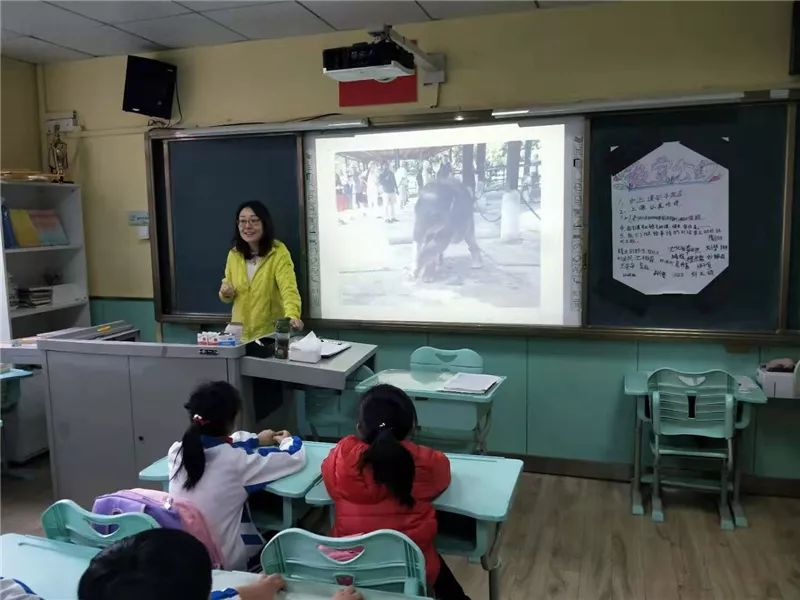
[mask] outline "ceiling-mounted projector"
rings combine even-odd
[[[329,49],[323,50],[323,73],[328,76],[339,81],[354,81],[370,79],[381,80],[387,80],[414,74],[414,55],[388,40],[380,40],[372,43],[358,43],[352,46]]]
[[[415,71],[415,64],[422,68],[422,79],[424,84],[444,82],[444,55],[427,55],[415,43],[408,40],[391,28],[390,24],[367,31],[376,39],[372,42],[363,42],[348,46],[323,50],[323,74],[336,80],[345,82],[367,80],[389,81],[399,77],[413,75]]]

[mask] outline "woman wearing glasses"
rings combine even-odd
[[[283,243],[275,239],[273,221],[267,209],[261,202],[252,201],[243,203],[238,209],[233,238],[233,247],[228,254],[224,277],[219,292],[220,299],[224,302],[233,304],[231,323],[242,323],[242,340],[248,342],[274,332],[274,320],[289,317],[293,328],[302,330],[303,324],[300,319],[301,305],[292,259],[288,250]]]

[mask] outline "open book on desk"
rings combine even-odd
[[[484,394],[503,379],[493,375],[465,373],[456,373],[442,385],[441,391],[472,394]]]

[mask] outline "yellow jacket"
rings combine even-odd
[[[276,240],[272,249],[259,263],[254,274],[252,281],[248,280],[245,257],[234,248],[228,253],[225,271],[225,280],[234,287],[236,294],[232,300],[220,297],[222,301],[227,303],[234,302],[231,321],[243,324],[242,340],[248,342],[266,335],[274,331],[274,321],[283,317],[300,319],[301,299],[298,291],[293,262],[289,251],[283,243]]]

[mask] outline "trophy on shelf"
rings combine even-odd
[[[48,156],[48,160],[50,172],[57,176],[59,184],[64,182],[64,175],[69,166],[68,155],[68,149],[67,145],[61,138],[59,125],[55,125],[52,141],[49,143]]]

